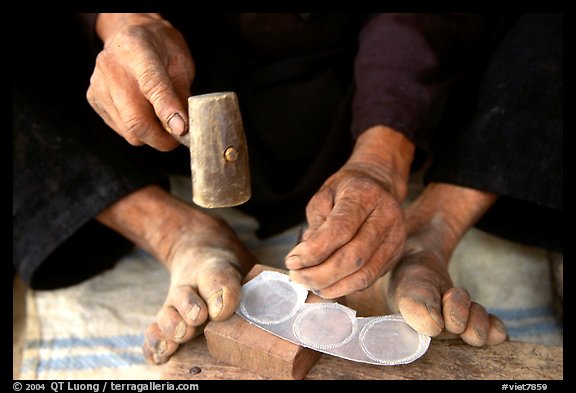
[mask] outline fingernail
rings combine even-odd
[[[199,315],[200,311],[200,306],[196,304],[194,304],[191,309],[187,312],[186,317],[191,321],[196,321]]]
[[[209,297],[208,300],[209,310],[212,318],[218,318],[218,317],[221,313],[223,309],[223,290],[221,289]]]
[[[286,268],[291,269],[298,269],[302,267],[302,261],[299,255],[293,255],[286,258],[285,262]]]
[[[185,123],[181,116],[177,113],[173,113],[169,118],[167,122],[168,131],[173,134],[180,136],[184,134],[185,130]]]

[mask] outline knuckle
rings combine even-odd
[[[90,85],[87,90],[86,93],[86,98],[89,103],[92,107],[95,107],[95,94],[94,89],[92,85]]]
[[[130,116],[126,119],[125,124],[127,137],[131,137],[132,139],[143,140],[148,138],[152,132],[152,125],[140,117],[134,116]]]
[[[167,95],[171,92],[171,88],[170,81],[167,77],[167,72],[161,59],[151,60],[157,57],[151,53],[158,51],[153,45],[154,38],[148,28],[142,26],[134,25],[125,28],[118,32],[113,43],[107,49],[99,54],[100,59],[97,58],[97,62],[105,63],[107,56],[115,56],[122,62],[131,62],[135,66],[134,70],[134,76],[140,87],[141,92],[154,107],[157,113],[161,113],[163,109],[168,106],[165,103]],[[134,58],[134,54],[140,53],[146,53],[146,56],[139,58]]]
[[[322,245],[317,242],[313,241],[301,242],[298,246],[297,253],[300,258],[300,268],[314,266],[322,259],[324,249]]]
[[[165,117],[169,114],[164,112],[169,111],[169,103],[172,92],[172,88],[167,81],[163,81],[163,76],[162,72],[154,68],[150,68],[142,73],[139,78],[141,92],[147,99],[154,108],[155,112],[161,117]]]
[[[339,269],[345,264],[352,264],[354,269],[357,270],[361,268],[366,262],[365,254],[366,250],[365,244],[362,248],[359,243],[352,242],[342,249],[340,254],[338,263]]]
[[[367,288],[375,281],[377,277],[368,269],[361,269],[356,272],[352,278],[354,287],[358,290],[362,290]]]
[[[318,226],[326,220],[327,216],[327,214],[325,213],[316,206],[314,205],[308,205],[306,208],[305,213],[307,218],[310,223],[314,223],[317,227]]]
[[[138,75],[138,79],[140,84],[142,93],[153,103],[161,99],[168,90],[168,88],[165,83],[161,83],[162,72],[155,67],[148,67]]]
[[[124,138],[129,143],[134,146],[142,146],[145,141],[149,140],[153,132],[151,124],[139,118],[134,117],[130,117],[124,124],[123,132],[120,132]]]
[[[325,210],[329,210],[333,205],[334,200],[336,192],[332,187],[327,186],[323,186],[320,190],[311,197],[306,207],[306,213],[309,215],[317,215],[321,214]]]
[[[109,113],[106,107],[106,103],[102,101],[93,89],[89,88],[86,94],[86,99],[91,108],[101,117],[105,120],[109,119]]]
[[[330,222],[330,226],[331,236],[335,239],[349,239],[351,230],[349,222],[350,218],[348,213],[336,213],[331,216]]]
[[[91,105],[94,106],[97,102],[99,99],[99,90],[97,87],[99,82],[98,81],[98,76],[94,73],[93,73],[90,78],[88,87],[86,91],[86,98]]]
[[[124,137],[125,139],[130,145],[135,146],[142,146],[144,143],[140,140],[129,135],[125,135]]]
[[[146,27],[139,25],[135,24],[133,25],[129,25],[123,28],[117,32],[113,45],[111,47],[115,49],[126,50],[124,51],[130,52],[142,46],[142,43],[150,38],[150,33]]]
[[[370,196],[378,196],[383,192],[383,188],[381,186],[377,181],[372,178],[365,176],[360,176],[351,179],[349,183],[349,188],[351,192],[363,194]]]

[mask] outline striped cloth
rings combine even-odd
[[[141,249],[135,250],[120,260],[114,268],[75,286],[53,291],[27,291],[27,322],[21,379],[160,379],[160,368],[147,365],[142,355],[143,332],[163,303],[168,288],[169,276],[160,264]],[[505,241],[473,228],[463,239],[453,255],[450,268],[455,284],[466,288],[474,299],[502,319],[508,328],[510,339],[552,345],[563,345],[562,327],[555,318],[551,293],[550,276],[546,250],[532,248]],[[259,240],[255,235],[257,224],[253,219],[234,209],[212,210],[228,221],[243,241],[254,253],[261,263],[282,268],[283,257],[295,244],[302,226],[298,226],[269,239]]]

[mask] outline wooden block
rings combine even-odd
[[[212,321],[207,324],[204,331],[209,353],[215,358],[226,363],[248,370],[258,375],[272,379],[303,379],[319,358],[321,354],[311,349],[303,347],[280,338],[250,323],[235,313],[230,319],[220,322]],[[264,270],[278,270],[260,265],[256,265],[247,276],[245,281],[248,281]],[[324,300],[310,293],[307,302],[315,302]]]

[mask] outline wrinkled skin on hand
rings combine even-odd
[[[376,126],[365,131],[357,140],[352,155],[342,168],[329,178],[311,199],[306,210],[308,225],[301,243],[288,253],[285,263],[290,272],[291,279],[311,289],[324,298],[337,298],[358,290],[365,289],[393,267],[401,255],[406,235],[403,212],[401,204],[406,195],[410,167],[415,146],[401,134],[385,126]]]
[[[310,201],[306,210],[308,229],[304,232],[302,240],[289,254],[286,259],[286,265],[290,270],[291,279],[313,290],[325,298],[336,298],[358,290],[365,289],[393,266],[400,256],[404,244],[405,232],[402,208],[398,201],[389,193],[385,185],[361,168],[345,167],[329,178],[322,188]]]
[[[195,67],[187,45],[181,33],[168,22],[156,14],[100,14],[97,21],[97,30],[104,43],[104,48],[98,55],[87,93],[88,102],[107,124],[131,144],[136,146],[147,144],[161,151],[170,151],[180,144],[169,134],[182,135],[188,131],[187,99],[190,94],[190,88],[195,75]]]

